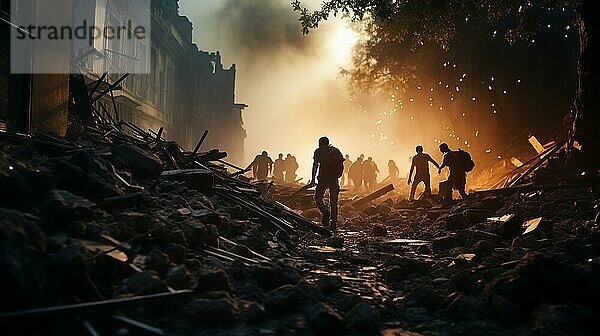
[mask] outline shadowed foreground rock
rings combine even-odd
[[[152,137],[138,139],[115,132],[107,135],[90,130],[73,143],[45,135],[43,148],[29,139],[0,139],[0,180],[4,189],[0,199],[0,287],[0,326],[5,334],[40,334],[79,335],[83,319],[108,335],[132,326],[113,323],[115,314],[164,330],[169,335],[289,335],[453,334],[476,335],[595,334],[599,328],[600,275],[599,181],[579,177],[554,186],[533,185],[521,188],[473,193],[469,199],[443,207],[432,201],[409,202],[395,193],[356,208],[348,195],[342,194],[339,231],[332,236],[297,214],[315,215],[312,194],[294,185],[269,187],[230,173],[214,159],[223,153],[172,153],[163,150],[168,145]],[[5,317],[8,312],[81,303],[105,303],[105,307],[51,314],[38,311],[33,316]],[[127,303],[142,298],[144,303]]]

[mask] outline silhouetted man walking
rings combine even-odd
[[[338,198],[340,190],[339,179],[342,176],[344,168],[344,159],[339,149],[331,146],[327,137],[323,137],[319,139],[319,148],[315,150],[314,154],[312,171],[311,186],[316,185],[315,198],[316,204],[320,210],[323,216],[322,221],[324,228],[331,222],[331,230],[335,231],[337,227]],[[330,208],[324,203],[323,199],[326,190],[329,190],[329,198]],[[318,185],[314,182],[318,171]]]
[[[450,175],[446,181],[440,182],[439,187],[439,193],[446,203],[452,201],[452,190],[458,190],[463,199],[467,198],[468,196],[465,190],[466,184],[466,173],[472,170],[474,165],[469,154],[459,149],[458,151],[451,151],[446,143],[442,143],[439,147],[444,156],[443,162],[438,171],[439,174],[444,167],[449,167]]]
[[[360,191],[362,185],[363,177],[363,159],[362,157],[358,157],[356,161],[350,165],[348,175],[354,186],[353,190],[356,192]]]
[[[273,164],[273,179],[279,181],[283,182],[284,180],[284,172],[286,171],[285,166],[285,162],[283,158],[283,154],[281,152],[278,156],[278,157]]]
[[[290,154],[287,154],[287,156],[285,160],[285,181],[288,183],[292,183],[296,182],[297,175],[296,173],[299,167],[298,163],[297,162],[296,157]]]
[[[341,180],[341,186],[344,187],[345,187],[350,184],[349,170],[351,165],[352,165],[352,160],[351,162],[350,157],[347,153],[345,156],[344,167],[344,169],[343,174]]]
[[[248,168],[252,167],[253,177],[257,180],[266,180],[272,169],[273,163],[272,159],[268,155],[267,151],[263,151],[262,154],[256,156],[253,162],[249,166]]]
[[[368,157],[366,161],[363,164],[363,171],[364,177],[363,177],[366,190],[369,191],[373,190],[377,182],[377,174],[380,172],[376,163],[374,162],[372,157]]]
[[[431,196],[430,176],[429,169],[429,162],[433,163],[439,170],[440,168],[439,164],[428,154],[423,152],[423,146],[417,146],[416,149],[417,154],[412,158],[412,163],[410,171],[408,181],[409,186],[411,183],[413,172],[416,168],[416,171],[414,181],[412,184],[409,199],[410,201],[414,200],[414,197],[417,186],[422,182],[424,183],[425,187],[425,197]]]

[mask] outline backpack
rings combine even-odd
[[[467,152],[459,148],[458,151],[458,156],[460,161],[460,165],[465,172],[470,172],[474,169],[475,165],[474,161],[472,159],[471,155]]]
[[[341,153],[338,149],[334,147],[329,147],[323,154],[321,165],[321,169],[328,175],[333,176],[340,178],[343,174],[344,170],[344,166],[343,164],[345,160]]]

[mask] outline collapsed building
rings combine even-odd
[[[177,141],[183,148],[192,148],[206,129],[212,133],[205,145],[228,151],[231,162],[243,161],[246,133],[243,127],[242,112],[248,105],[235,102],[236,66],[224,67],[220,53],[201,51],[192,41],[192,23],[178,12],[178,0],[150,1],[152,30],[151,41],[138,41],[128,46],[106,39],[95,39],[91,51],[89,46],[80,46],[67,40],[52,42],[63,45],[63,52],[41,59],[35,55],[22,55],[31,59],[31,74],[11,74],[10,28],[16,28],[16,22],[51,10],[52,4],[38,1],[32,8],[34,13],[17,13],[11,17],[10,1],[3,0],[1,8],[2,18],[0,56],[0,127],[5,130],[23,133],[51,131],[59,135],[66,134],[70,93],[74,80],[67,75],[73,67],[77,67],[83,76],[87,85],[95,83],[99,92],[117,81],[122,75],[132,73],[115,86],[112,96],[103,96],[94,103],[97,109],[111,115],[114,119],[132,123],[141,129],[157,131],[162,127],[166,136]],[[69,15],[85,16],[90,24],[99,27],[122,25],[139,11],[131,2],[109,2],[95,1],[74,3],[72,8],[60,9],[67,20]],[[36,70],[43,63],[63,70],[64,74],[39,74]],[[135,54],[135,60],[125,54]],[[106,72],[111,72],[106,76],[101,76]],[[122,50],[129,47],[135,50]]]

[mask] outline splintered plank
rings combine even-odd
[[[393,184],[390,184],[386,186],[362,198],[352,203],[352,205],[357,206],[361,206],[366,204],[381,197],[394,190],[394,188]]]
[[[531,135],[528,139],[530,143],[536,151],[539,155],[540,154],[545,151],[545,149],[544,147],[538,140],[535,136]]]

